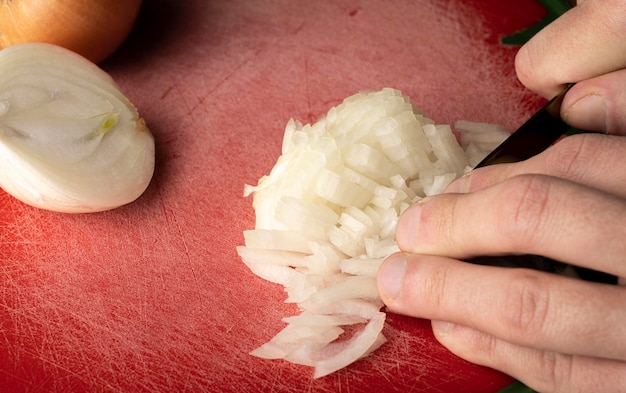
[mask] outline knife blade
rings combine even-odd
[[[560,110],[563,99],[565,95],[574,84],[570,84],[551,100],[513,133],[503,142],[480,162],[474,167],[477,168],[500,163],[507,163],[523,161],[542,152],[550,146],[566,133],[571,127],[563,121],[560,115]]]
[[[569,84],[556,96],[552,99],[480,162],[476,165],[474,169],[494,164],[518,162],[535,156],[549,147],[565,134],[571,127],[563,121],[560,115],[561,104],[565,95],[574,84]],[[578,277],[584,280],[605,283],[617,284],[617,278],[609,274],[560,262],[552,259],[537,255],[503,255],[501,256],[482,256],[467,260],[467,262],[484,265],[508,267],[528,268],[565,275]]]

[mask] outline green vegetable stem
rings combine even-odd
[[[538,0],[547,10],[547,15],[537,23],[519,32],[507,36],[501,39],[501,42],[506,45],[521,45],[527,42],[530,38],[561,15],[573,7],[577,1],[573,0]]]

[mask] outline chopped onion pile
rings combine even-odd
[[[408,206],[425,196],[441,193],[450,182],[471,168],[508,135],[501,127],[464,121],[455,126],[462,132],[461,146],[449,126],[436,124],[417,109],[397,90],[387,88],[380,91],[357,94],[346,99],[315,124],[304,125],[292,119],[286,125],[281,155],[269,175],[261,178],[256,186],[245,185],[245,197],[252,194],[256,218],[255,230],[244,231],[245,245],[238,247],[238,254],[255,275],[285,287],[288,302],[297,304],[302,314],[282,319],[288,325],[267,343],[251,352],[255,356],[268,359],[279,359],[314,367],[314,378],[325,376],[371,353],[386,341],[382,333],[385,317],[376,284],[376,274],[384,258],[398,250],[394,237],[397,219]]]

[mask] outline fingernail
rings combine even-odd
[[[411,250],[412,246],[415,242],[418,233],[420,222],[420,218],[422,209],[422,205],[430,200],[430,196],[420,200],[406,209],[400,217],[396,225],[396,241],[399,248],[404,251]]]
[[[571,106],[569,108],[564,115],[564,120],[576,127],[592,131],[607,131],[607,114],[606,103],[603,96],[599,94],[590,94],[578,100]]]
[[[449,322],[432,320],[431,323],[434,335],[440,337],[448,335],[451,330],[454,326],[454,324]]]
[[[383,300],[393,300],[397,298],[400,293],[404,279],[407,265],[407,260],[405,254],[398,253],[391,256],[383,263],[378,274],[377,280],[378,280],[379,291]]]
[[[446,193],[466,193],[469,187],[470,177],[472,172],[469,172],[458,178],[449,184],[444,191]]]

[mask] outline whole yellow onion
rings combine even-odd
[[[141,0],[0,0],[0,49],[19,43],[34,42],[50,43],[67,48],[85,57],[95,63],[102,61],[116,50],[128,35],[136,20],[141,4]]]

